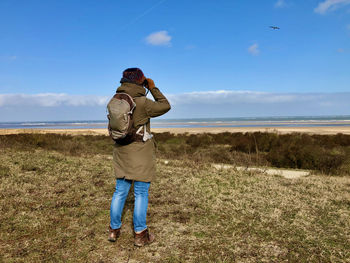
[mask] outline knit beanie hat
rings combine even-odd
[[[129,68],[123,71],[123,76],[121,82],[129,82],[138,84],[142,84],[144,76],[144,75],[141,69],[137,68]]]

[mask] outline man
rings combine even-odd
[[[133,125],[132,134],[121,140],[116,142],[113,154],[113,161],[115,173],[117,179],[115,192],[112,199],[110,211],[109,241],[115,242],[120,234],[120,229],[122,224],[121,219],[124,206],[130,187],[134,182],[134,193],[135,197],[133,218],[133,222],[135,238],[135,245],[140,247],[153,242],[155,238],[149,231],[146,224],[146,220],[148,201],[148,191],[155,174],[155,145],[152,137],[150,134],[150,118],[159,116],[164,114],[170,110],[170,105],[168,101],[158,88],[156,88],[153,80],[145,77],[142,71],[138,68],[129,68],[124,71],[121,81],[121,86],[117,89],[117,93],[126,93],[130,95],[136,104],[136,106],[132,115]],[[146,98],[146,88],[150,91],[155,101]],[[147,136],[145,142],[144,132]],[[139,133],[143,130],[142,134]]]

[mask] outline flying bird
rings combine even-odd
[[[276,26],[271,26],[269,27],[275,30],[279,30],[280,28]]]

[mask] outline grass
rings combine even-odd
[[[124,210],[122,234],[117,243],[108,243],[107,238],[107,229],[109,221],[109,207],[115,184],[112,168],[111,142],[103,137],[63,137],[56,135],[39,139],[28,136],[17,140],[1,137],[0,160],[0,262],[350,262],[350,176],[328,176],[320,174],[293,180],[251,172],[237,171],[233,169],[215,170],[210,164],[209,152],[202,154],[204,161],[200,160],[198,152],[187,148],[187,157],[195,155],[194,160],[185,157],[176,159],[158,159],[156,180],[151,184],[148,215],[148,225],[158,240],[153,245],[138,249],[133,247],[132,224],[133,194],[129,194]],[[168,144],[158,140],[163,147],[181,145],[183,139],[175,138]],[[50,138],[60,143],[50,145]],[[164,158],[166,154],[159,152],[160,157]]]
[[[234,164],[244,166],[270,166],[280,168],[307,169],[330,175],[350,175],[350,135],[339,134],[335,135],[312,135],[299,133],[287,134],[282,134],[262,132],[246,133],[194,134],[180,134],[176,135],[167,132],[154,135],[158,145],[158,156],[165,159],[191,160],[195,162],[210,162]],[[77,136],[50,134],[18,134],[14,135],[0,136],[0,147],[30,151],[37,149],[51,150],[75,156],[86,154],[110,154],[113,147],[111,139],[106,136]]]

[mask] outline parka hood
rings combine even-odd
[[[132,97],[138,97],[145,96],[146,94],[146,89],[141,85],[133,83],[123,82],[119,88],[118,86],[117,92],[123,92],[128,94]]]

